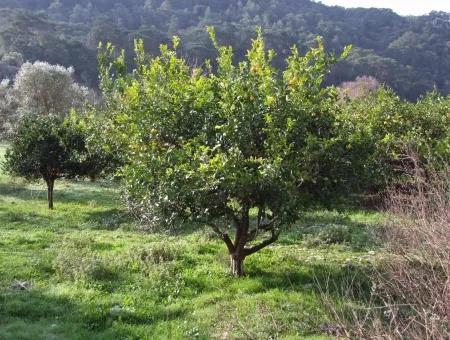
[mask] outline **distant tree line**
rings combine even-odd
[[[450,17],[448,13],[436,12],[421,17],[402,17],[390,10],[372,9],[346,9],[339,7],[329,7],[307,0],[237,0],[233,1],[205,0],[127,0],[121,1],[89,0],[46,0],[37,2],[29,0],[0,0],[0,78],[10,77],[16,68],[17,58],[10,58],[11,53],[18,53],[23,60],[45,60],[51,63],[75,67],[77,79],[90,86],[97,86],[96,51],[99,41],[109,41],[117,46],[131,50],[134,39],[139,38],[144,40],[147,51],[152,54],[157,54],[161,43],[167,43],[175,33],[182,37],[181,49],[190,63],[201,64],[206,59],[214,60],[217,55],[205,31],[205,26],[210,25],[217,27],[217,34],[224,42],[233,46],[236,58],[243,61],[252,34],[257,26],[263,27],[268,45],[279,52],[274,61],[278,67],[283,67],[291,45],[297,44],[303,52],[312,46],[316,35],[323,36],[328,51],[341,50],[345,45],[353,44],[354,48],[348,59],[335,67],[325,84],[337,84],[353,80],[359,76],[371,76],[392,88],[402,97],[412,100],[435,88],[444,94],[450,93]]]

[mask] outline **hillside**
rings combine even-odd
[[[378,9],[345,9],[341,7],[330,7],[307,0],[220,1],[216,0],[135,0],[117,1],[94,0],[26,1],[0,0],[0,44],[0,57],[6,55],[0,65],[0,78],[12,74],[10,52],[19,52],[25,60],[43,59],[53,63],[72,65],[77,69],[79,78],[92,87],[97,81],[95,53],[98,41],[108,40],[122,47],[130,49],[134,38],[143,38],[149,52],[156,52],[160,43],[167,42],[172,35],[177,34],[183,38],[182,53],[198,64],[206,58],[213,58],[215,54],[204,27],[211,24],[217,27],[219,40],[234,45],[238,58],[243,56],[256,26],[263,26],[270,47],[287,53],[293,43],[305,48],[313,44],[316,35],[323,35],[329,50],[341,50],[346,44],[353,44],[354,50],[348,60],[339,66],[329,78],[329,82],[336,84],[353,79],[359,75],[371,75],[395,89],[401,96],[413,100],[425,92],[435,87],[445,94],[450,93],[450,14],[438,12],[419,17],[402,17],[390,10]],[[283,63],[284,55],[279,55],[275,63]]]

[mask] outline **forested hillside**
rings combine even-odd
[[[235,46],[237,58],[243,57],[257,26],[263,27],[269,47],[287,54],[291,45],[298,44],[303,50],[313,44],[317,35],[323,36],[328,50],[341,50],[346,44],[353,44],[354,48],[346,62],[336,67],[328,82],[335,84],[354,79],[360,75],[370,75],[387,84],[403,97],[414,100],[423,93],[436,87],[444,94],[450,94],[450,14],[438,12],[419,17],[402,17],[390,10],[374,9],[346,9],[339,7],[330,7],[307,0],[188,0],[44,0],[40,1],[24,0],[0,0],[0,78],[11,77],[22,60],[41,60],[75,67],[79,79],[91,87],[97,84],[96,49],[99,41],[106,40],[129,50],[135,38],[142,38],[148,51],[155,54],[160,43],[168,41],[173,34],[181,35],[182,41],[182,52],[192,63],[201,63],[206,58],[215,58],[215,52],[204,26],[211,25],[216,27],[219,41]],[[284,55],[279,55],[275,61],[280,66],[284,61]]]

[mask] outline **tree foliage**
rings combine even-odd
[[[353,186],[352,190],[377,192],[391,185],[405,185],[410,179],[408,170],[418,165],[410,163],[417,160],[425,169],[429,166],[435,169],[442,165],[447,167],[450,162],[450,97],[442,97],[434,91],[423,97],[416,103],[412,103],[402,100],[391,90],[381,87],[374,93],[343,102],[339,122],[341,139],[348,144],[348,152],[346,158],[348,162],[347,172],[352,179]]]
[[[173,39],[173,50],[166,45],[161,47],[161,54],[153,58],[145,54],[142,42],[136,42],[136,68],[133,73],[127,75],[123,55],[117,59],[108,58],[116,54],[110,44],[101,56],[102,84],[109,105],[106,123],[112,147],[120,146],[126,156],[126,165],[123,171],[124,183],[130,206],[150,225],[174,227],[181,221],[191,220],[209,225],[225,243],[231,256],[233,274],[242,275],[242,263],[245,258],[277,240],[281,231],[298,219],[305,183],[314,183],[319,159],[333,140],[332,134],[338,99],[336,89],[321,86],[325,77],[334,63],[340,58],[326,53],[323,41],[319,39],[316,46],[303,55],[293,46],[286,67],[282,73],[272,66],[275,51],[267,51],[261,30],[248,51],[246,61],[234,64],[232,47],[219,46],[214,30],[209,29],[212,41],[218,52],[216,73],[207,62],[204,68],[192,67],[183,59],[177,56],[178,38]]]
[[[17,106],[17,102],[14,98],[12,89],[10,83],[9,79],[5,79],[0,82],[0,139],[7,138],[8,135],[10,135],[16,122],[17,118],[17,112],[16,114]]]
[[[22,118],[14,134],[6,153],[3,167],[6,172],[14,176],[22,177],[31,181],[42,179],[46,182],[48,190],[48,200],[49,208],[53,210],[53,192],[55,179],[64,178],[72,178],[86,176],[90,174],[95,163],[95,155],[91,155],[86,146],[86,135],[81,126],[76,124],[76,120],[58,117],[44,116],[29,114]]]
[[[88,95],[88,88],[79,85],[75,82],[73,77],[74,69],[56,65],[51,65],[46,62],[38,62],[30,63],[28,62],[22,65],[14,81],[14,93],[19,104],[19,111],[27,113],[31,113],[39,115],[56,116],[66,116],[71,108],[80,108],[87,103]]]

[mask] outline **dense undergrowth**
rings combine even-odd
[[[248,259],[245,278],[236,279],[228,275],[228,256],[221,242],[211,233],[193,228],[185,228],[179,234],[147,233],[139,232],[120,206],[118,189],[109,182],[62,182],[54,189],[58,204],[55,211],[49,211],[46,206],[44,186],[40,183],[31,185],[0,174],[0,339],[41,339],[64,338],[72,339],[151,338],[325,338],[333,333],[334,322],[323,300],[324,288],[334,302],[356,308],[363,307],[371,288],[365,274],[383,254],[377,239],[377,230],[382,218],[380,214],[355,210],[328,211],[314,210],[306,212],[299,223],[286,232],[277,244]],[[345,298],[340,289],[349,282],[359,287],[359,293]]]

